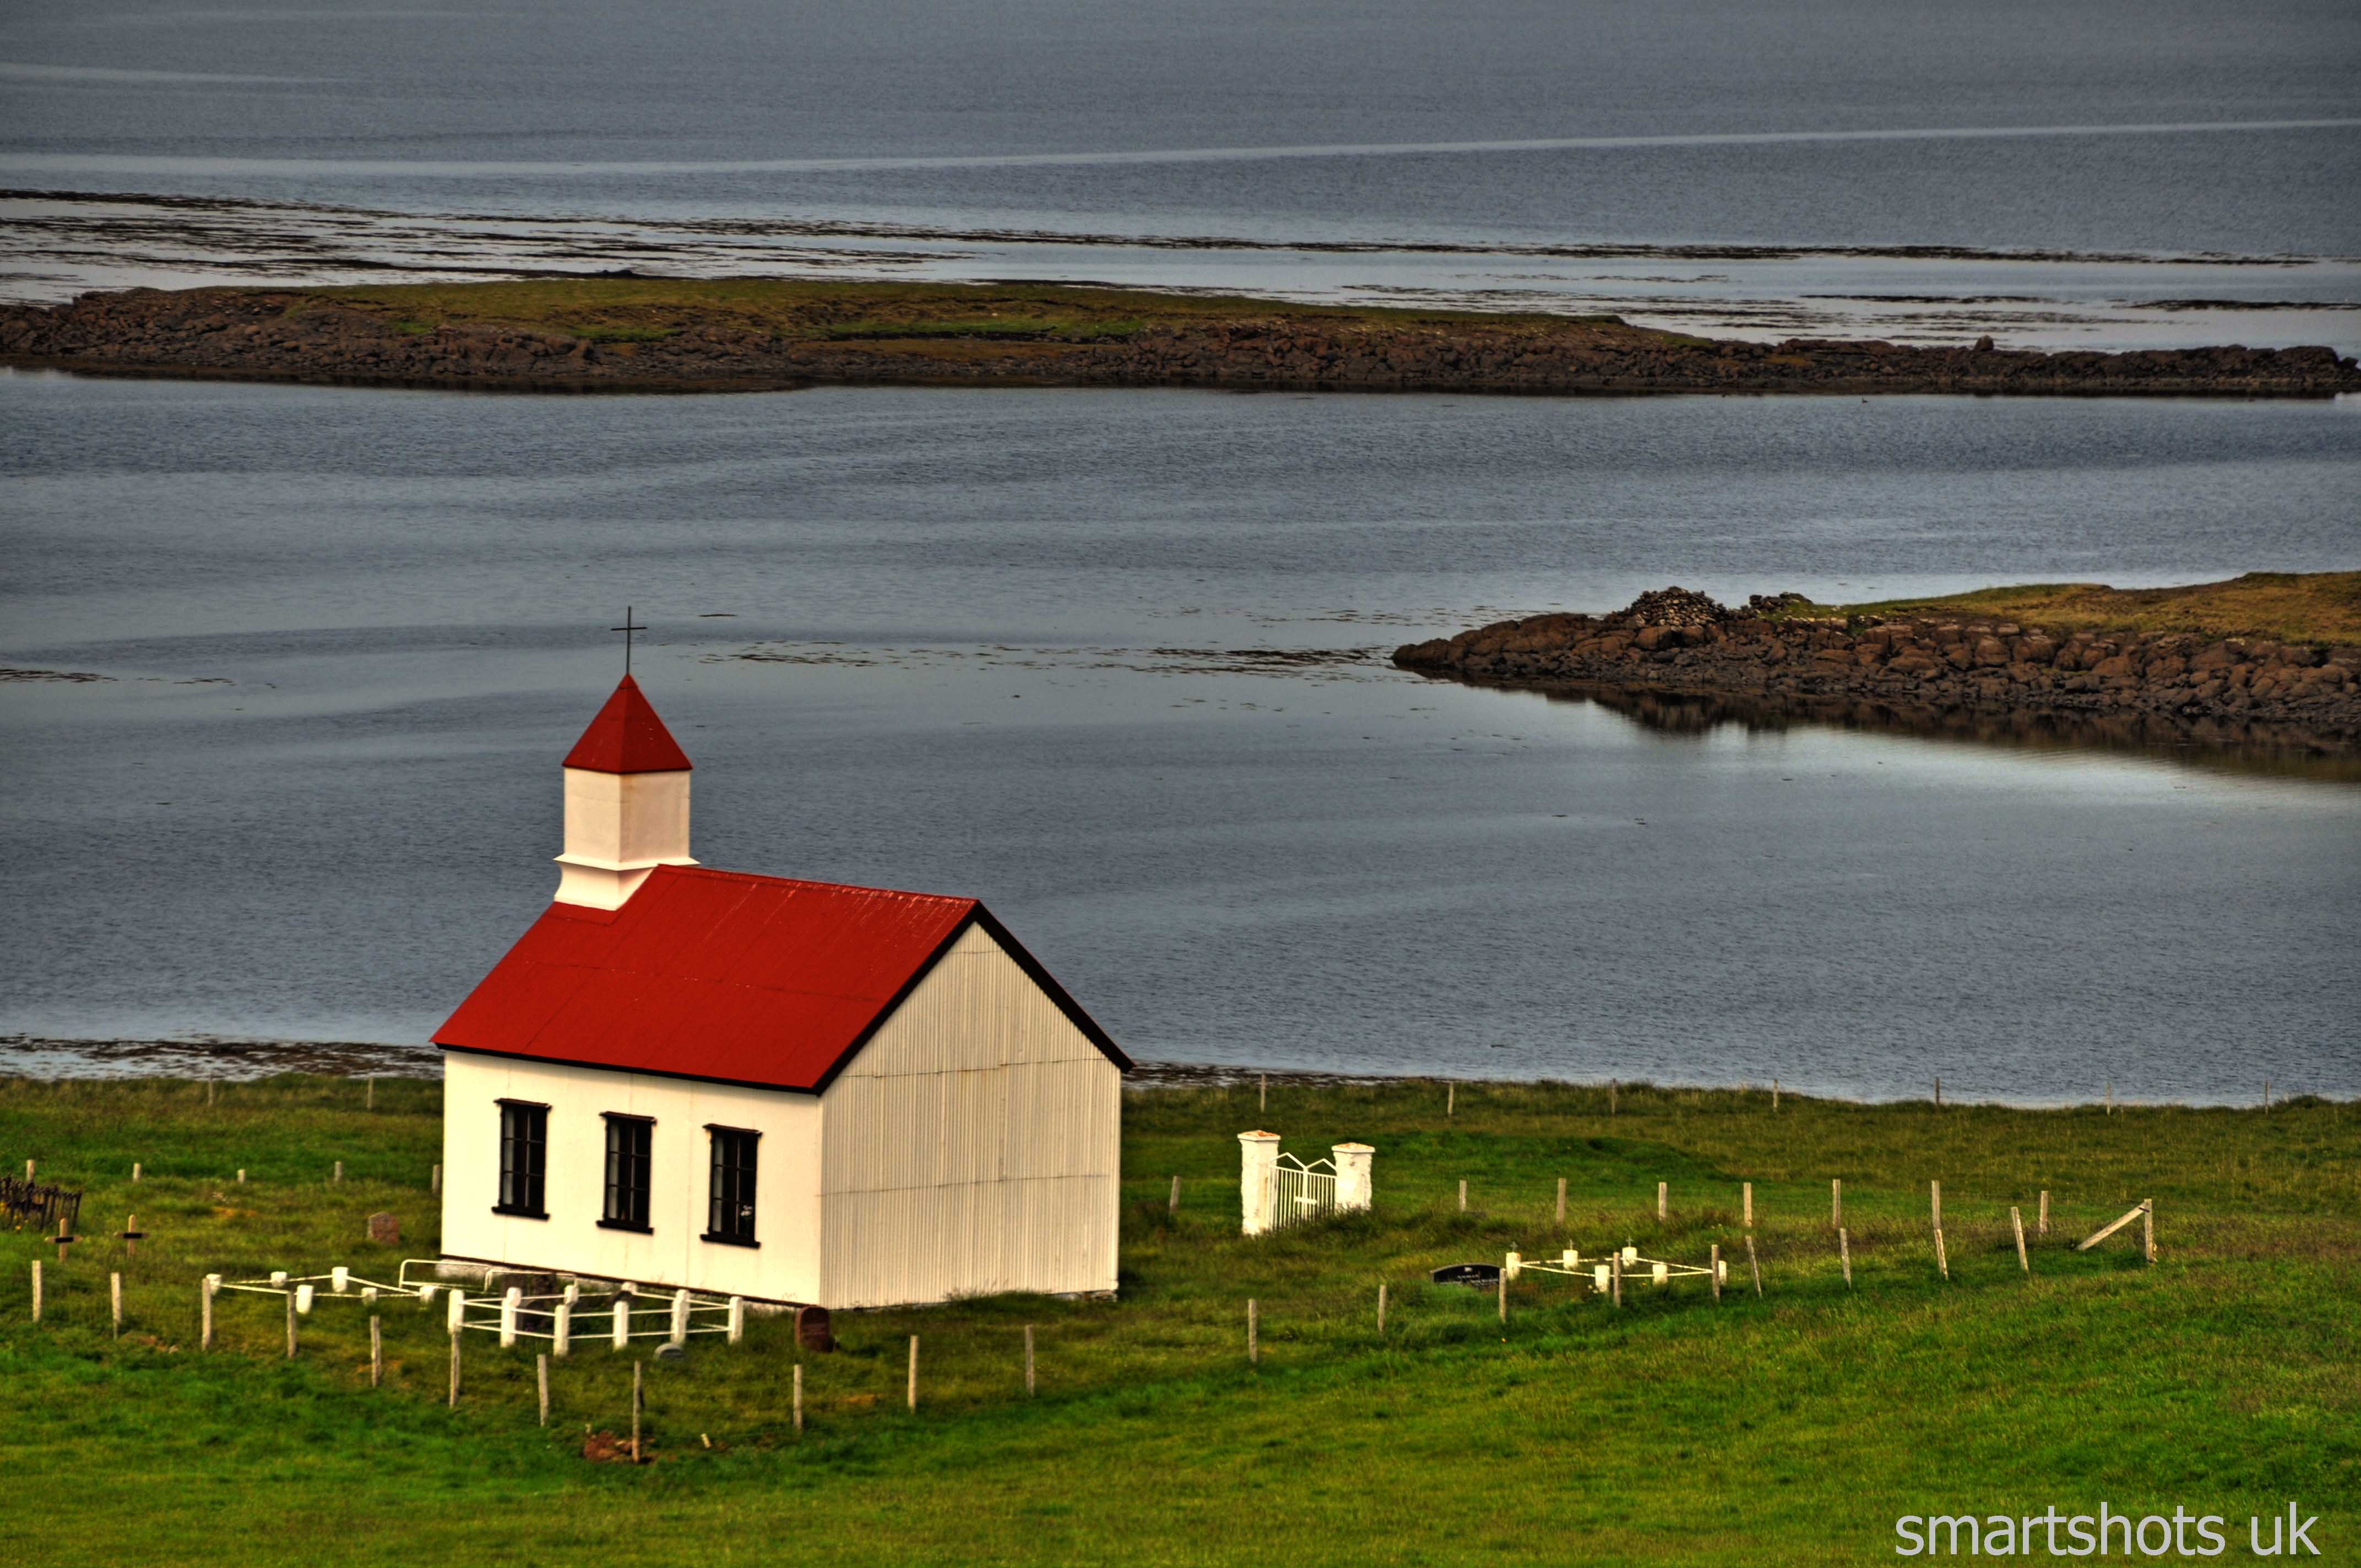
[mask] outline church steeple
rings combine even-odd
[[[690,762],[628,673],[565,759],[565,843],[555,902],[605,909],[619,908],[657,864],[696,865],[689,854]]]

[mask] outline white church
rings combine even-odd
[[[970,1294],[1110,1292],[1116,1286],[1120,1085],[1129,1059],[979,901],[710,870],[689,856],[690,762],[628,674],[564,762],[565,843],[555,899],[433,1036],[445,1054],[444,1254],[448,1259],[834,1309],[928,1303]]]

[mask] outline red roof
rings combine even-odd
[[[631,677],[627,674],[565,759],[564,767],[613,773],[631,773],[690,770],[692,764]]]
[[[970,925],[982,925],[1089,1038],[1121,1069],[1130,1060],[977,901],[668,865],[656,867],[619,910],[552,904],[436,1033],[434,1043],[451,1048],[663,1075],[812,1091],[824,1089]]]

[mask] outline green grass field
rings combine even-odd
[[[1448,1119],[1440,1086],[1301,1087],[1135,1092],[1126,1104],[1123,1291],[1114,1303],[1004,1299],[839,1318],[840,1353],[805,1357],[808,1430],[789,1430],[789,1331],[758,1319],[740,1348],[700,1340],[684,1364],[648,1365],[650,1464],[586,1461],[585,1429],[627,1430],[631,1356],[588,1343],[555,1368],[552,1426],[536,1425],[533,1354],[469,1335],[461,1406],[447,1409],[442,1310],[386,1301],[387,1385],[368,1387],[366,1315],[354,1300],[321,1304],[290,1363],[276,1300],[225,1295],[215,1352],[197,1349],[198,1277],[346,1265],[377,1278],[434,1247],[439,1086],[381,1081],[373,1112],[352,1081],[293,1079],[224,1087],[0,1081],[0,1159],[86,1188],[82,1242],[61,1267],[32,1234],[0,1232],[0,1418],[13,1555],[38,1563],[551,1563],[593,1556],[635,1563],[1815,1563],[1893,1561],[1898,1515],[1937,1513],[2215,1513],[2243,1559],[2247,1519],[2300,1504],[2328,1562],[2361,1555],[2361,1105],[2300,1101],[2258,1111],[1867,1106],[1738,1091],[1620,1091],[1463,1084]],[[1376,1145],[1376,1212],[1251,1241],[1237,1235],[1236,1132],[1258,1125],[1306,1156],[1349,1137]],[[1519,1281],[1504,1329],[1492,1296],[1420,1283],[1435,1265],[1622,1244],[1698,1263],[1715,1243],[1737,1256],[1728,1294],[1635,1286],[1621,1311],[1547,1276]],[[2142,1264],[2135,1227],[2088,1255],[2070,1244],[2144,1196],[2157,1201],[2159,1263]],[[2048,1189],[2054,1224],[2020,1274],[2007,1217]],[[1950,1279],[1939,1279],[1927,1221],[1928,1179],[1941,1180]],[[1747,1281],[1741,1182],[1752,1181],[1763,1297]],[[1855,1284],[1839,1277],[1828,1179],[1842,1178]],[[902,1409],[907,1336],[921,1336],[921,1407]],[[401,1217],[401,1249],[360,1239],[374,1210]],[[1037,1327],[1040,1393],[1024,1398],[1019,1344]],[[28,1321],[28,1264],[47,1258],[45,1321]],[[109,1332],[107,1273],[126,1274],[126,1330]],[[114,1233],[132,1211],[149,1237],[128,1262]],[[1260,1302],[1261,1362],[1245,1357],[1246,1299]],[[1385,1336],[1373,1321],[1378,1282],[1390,1288]]]

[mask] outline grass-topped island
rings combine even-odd
[[[1360,307],[1069,285],[539,277],[500,281],[323,288],[228,287],[87,294],[64,306],[0,306],[0,363],[96,372],[500,389],[745,390],[822,383],[1187,387],[1541,393],[1744,392],[2332,395],[2361,389],[2361,367],[2326,347],[2171,349],[2114,354],[2001,349],[1988,337],[1950,348],[1807,339],[1777,344],[1710,340],[1599,317]]]
[[[351,1269],[376,1280],[438,1250],[439,1084],[290,1077],[255,1083],[0,1081],[0,1159],[84,1191],[81,1235],[63,1262],[37,1234],[0,1230],[0,1387],[16,1558],[33,1564],[541,1563],[1822,1563],[1891,1561],[1905,1517],[2064,1515],[2218,1515],[2243,1561],[2247,1522],[2298,1508],[2327,1561],[2347,1560],[2361,1527],[2361,1385],[2353,1377],[2361,1250],[2361,1107],[2305,1098],[2244,1109],[1862,1104],[1755,1091],[1535,1084],[1310,1083],[1136,1090],[1126,1095],[1120,1291],[1112,1301],[1006,1298],[836,1317],[837,1352],[799,1351],[787,1320],[753,1318],[741,1345],[697,1339],[676,1362],[585,1339],[552,1370],[550,1424],[539,1424],[535,1349],[470,1333],[456,1406],[440,1306],[380,1300],[384,1378],[371,1387],[368,1305],[323,1296],[289,1358],[281,1299],[225,1292],[210,1351],[201,1344],[199,1278]],[[1375,1146],[1375,1209],[1249,1239],[1239,1234],[1238,1132],[1257,1126],[1308,1155],[1351,1138]],[[1436,1266],[1630,1244],[1650,1257],[1733,1260],[1719,1301],[1699,1278],[1628,1282],[1621,1307],[1558,1276],[1526,1275],[1509,1295],[1426,1282]],[[2155,1262],[2135,1224],[2086,1253],[2075,1244],[2144,1199],[2154,1201]],[[643,1464],[624,1463],[634,1364],[646,1387]],[[401,1245],[366,1239],[376,1212],[398,1218]],[[909,1336],[921,1340],[917,1409],[907,1408]],[[791,1387],[802,1363],[806,1425],[794,1429]],[[1035,1393],[1023,1385],[1026,1326],[1037,1346]],[[33,1263],[44,1264],[42,1317],[30,1317]],[[1246,1355],[1247,1300],[1258,1308],[1258,1358]]]
[[[2214,745],[2257,744],[2349,756],[2361,743],[2361,572],[2251,573],[2223,582],[2129,590],[2090,583],[2019,585],[1931,598],[1847,605],[1817,605],[1800,594],[1757,595],[1737,609],[1677,587],[1644,594],[1626,609],[1602,616],[1554,613],[1502,621],[1395,650],[1394,663],[1411,670],[1487,683],[1727,699],[1856,722],[1923,729],[2000,721],[2091,729],[2128,740]]]

